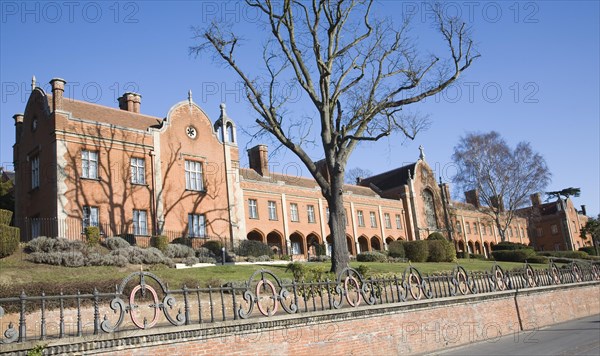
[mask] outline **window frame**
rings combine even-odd
[[[278,220],[277,211],[277,205],[275,201],[268,201],[268,212],[269,220],[275,221]]]
[[[83,206],[82,211],[82,226],[84,230],[88,227],[92,226],[99,227],[99,208],[96,206]],[[95,223],[93,220],[94,214],[95,216]]]
[[[81,162],[82,160],[81,167],[82,171],[81,174],[81,178],[95,180],[99,179],[98,171],[99,157],[98,151],[95,151],[84,149],[81,152]],[[94,168],[94,172],[93,176],[90,172],[92,167]]]
[[[388,213],[384,213],[385,228],[387,229],[391,229],[392,227],[390,214]]]
[[[377,221],[375,212],[371,211],[370,214],[370,218],[371,228],[377,228]]]
[[[147,216],[148,218],[147,212],[146,210],[142,210],[134,209],[133,212],[133,233],[134,235],[143,236],[147,236],[148,234],[148,223]],[[141,224],[142,220],[142,216],[144,224]]]
[[[204,192],[205,190],[203,170],[203,162],[199,161],[189,160],[186,159],[184,164],[185,176],[186,185],[185,183],[185,189],[189,191],[193,191]]]
[[[188,213],[188,237],[193,238],[207,238],[206,229],[206,218],[205,214]]]
[[[360,227],[364,227],[365,226],[364,217],[364,212],[362,210],[358,210],[357,213],[358,226]]]
[[[396,225],[396,229],[400,230],[402,229],[401,216],[400,214],[395,214]]]
[[[31,189],[38,189],[40,186],[40,164],[39,155],[37,154],[30,158],[31,170]]]
[[[145,159],[141,157],[131,157],[130,162],[131,183],[138,185],[145,185],[146,183],[145,163]],[[141,181],[139,180],[141,176]]]
[[[249,217],[251,219],[259,219],[257,199],[248,199],[248,203]]]
[[[307,205],[307,212],[308,222],[311,223],[316,223],[315,210],[315,209],[314,205]]]
[[[296,203],[290,203],[290,221],[294,222],[298,222],[300,221],[299,216],[298,204]]]

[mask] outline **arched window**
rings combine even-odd
[[[234,129],[232,123],[228,122],[226,125],[228,141],[226,142],[235,143]]]
[[[433,229],[438,229],[437,219],[436,218],[435,205],[433,195],[430,190],[423,190],[423,197],[427,224],[428,228]]]

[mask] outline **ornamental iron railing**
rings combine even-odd
[[[243,284],[229,283],[217,287],[169,289],[168,285],[153,273],[142,271],[133,273],[123,279],[113,292],[100,292],[96,289],[91,293],[28,296],[23,292],[18,297],[0,298],[0,352],[3,344],[18,343],[35,340],[46,340],[114,333],[134,332],[159,326],[178,326],[265,317],[287,314],[304,314],[328,310],[359,308],[365,305],[389,304],[466,295],[473,295],[546,286],[571,284],[590,281],[600,281],[600,265],[596,263],[582,265],[573,263],[560,267],[551,261],[546,269],[535,269],[527,263],[520,270],[506,271],[496,264],[490,271],[467,271],[458,264],[451,272],[436,274],[423,274],[416,268],[409,265],[401,275],[377,278],[363,276],[355,269],[347,268],[334,279],[309,282],[285,281],[266,269],[257,271]]]

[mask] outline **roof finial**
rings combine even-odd
[[[221,118],[225,118],[226,116],[226,105],[225,103],[221,103],[220,106],[221,114]]]
[[[424,148],[421,144],[419,147],[420,152],[419,159],[424,161],[425,159]]]
[[[31,87],[32,91],[36,88],[36,78],[34,74],[32,77]]]
[[[191,88],[188,92],[188,101],[191,106],[193,100],[192,99],[192,92]]]

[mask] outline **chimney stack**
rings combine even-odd
[[[268,155],[268,149],[266,145],[258,145],[248,150],[250,168],[254,170],[262,176],[269,176]]]
[[[120,109],[123,110],[136,113],[140,113],[141,101],[141,95],[137,93],[129,92],[125,92],[122,96],[118,98],[119,106]]]
[[[474,190],[467,191],[463,194],[465,194],[465,199],[467,203],[471,204],[477,208],[481,207],[480,206],[480,202],[479,195],[477,189],[472,189]]]
[[[23,126],[24,115],[20,113],[18,114],[13,115],[13,119],[15,120],[15,143],[19,144]]]
[[[492,207],[497,208],[500,212],[504,212],[505,211],[504,207],[503,200],[501,199],[497,196],[492,196],[491,199]]]
[[[58,78],[53,78],[50,82],[52,88],[53,102],[53,111],[59,110],[63,110],[63,104],[64,90],[66,82],[64,79]]]
[[[581,214],[583,215],[587,215],[586,212],[586,207],[585,205],[581,205]]]
[[[533,207],[536,207],[541,205],[541,194],[539,193],[534,193],[536,194],[531,194],[530,197],[531,203]]]

